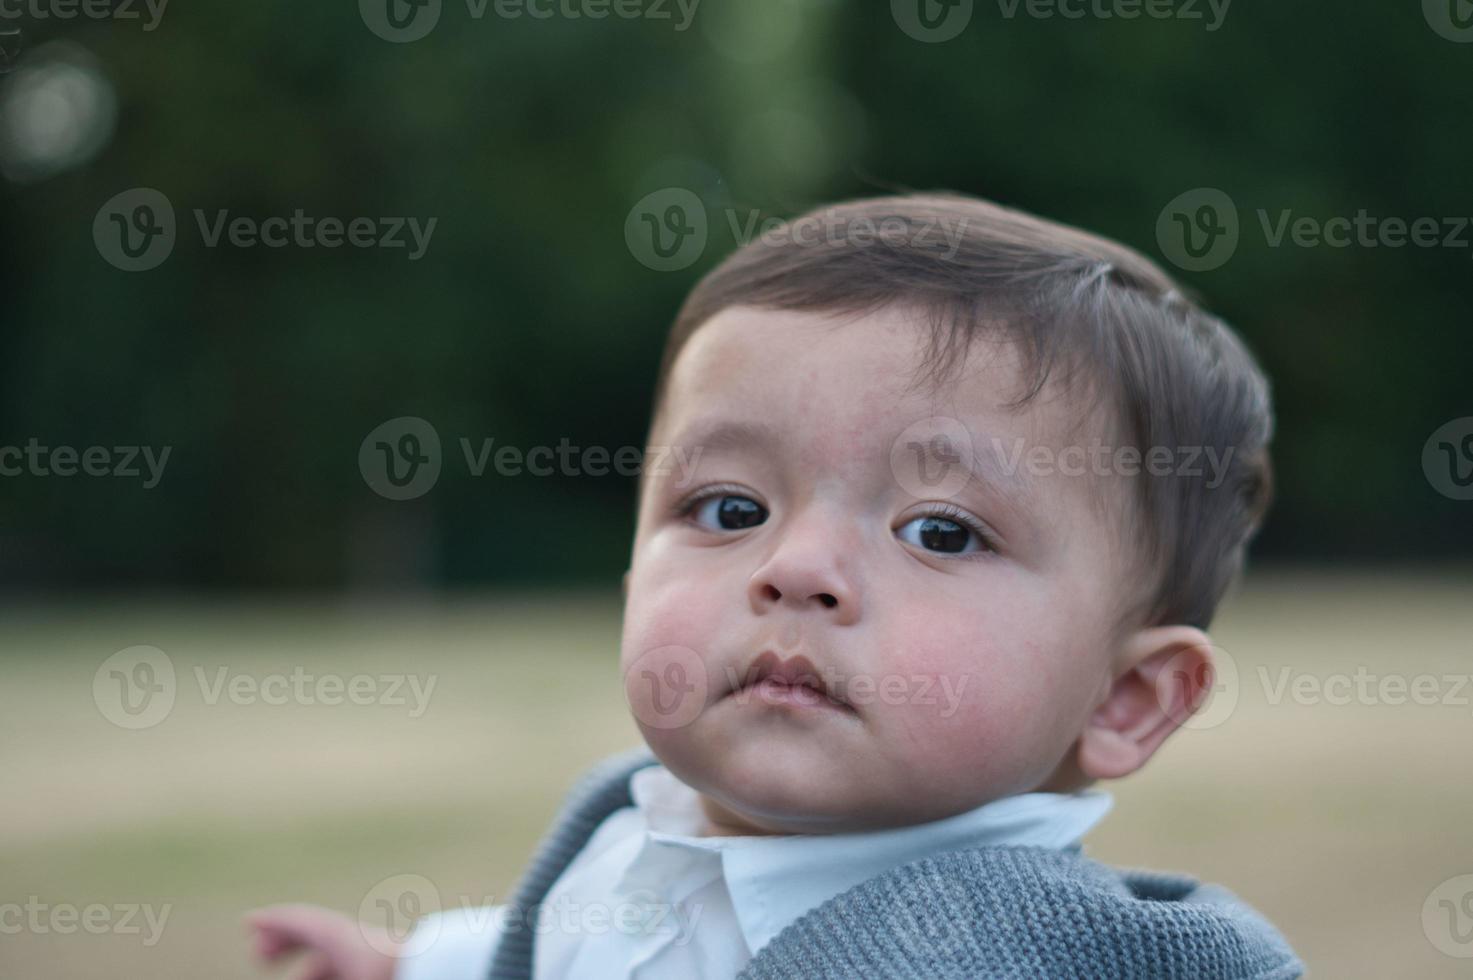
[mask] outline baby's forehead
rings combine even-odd
[[[930,437],[929,427],[955,438],[965,429],[981,454],[1013,449],[1016,443],[1056,450],[1097,434],[1100,413],[1088,411],[1084,392],[1048,384],[1034,394],[1029,359],[1016,345],[1002,340],[975,340],[956,369],[938,377],[928,366],[932,333],[921,320],[901,310],[884,310],[862,316],[838,317],[800,312],[731,308],[714,317],[693,335],[672,368],[657,427],[662,440],[690,445],[696,435],[733,435],[731,423],[763,431],[770,440],[817,455],[883,451],[903,436]]]

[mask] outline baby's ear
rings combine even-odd
[[[1205,633],[1194,627],[1178,625],[1145,628],[1135,633],[1125,642],[1115,665],[1115,678],[1105,699],[1098,706],[1079,739],[1078,764],[1083,774],[1092,779],[1120,778],[1135,771],[1147,762],[1169,735],[1201,707],[1213,685],[1214,667],[1211,642]]]

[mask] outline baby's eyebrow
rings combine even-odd
[[[1020,466],[1021,456],[1011,462],[995,443],[976,438],[966,459],[959,460],[955,447],[933,440],[920,440],[911,444],[920,460],[932,466],[963,465],[971,479],[994,489],[1021,511],[1027,511],[1025,504],[1034,494],[1035,488],[1024,467]],[[784,443],[782,432],[776,427],[763,421],[735,419],[709,419],[691,424],[672,444],[701,452],[746,449],[755,449],[774,452]]]
[[[672,440],[672,445],[697,449],[703,452],[747,448],[776,449],[782,442],[782,436],[777,428],[765,422],[740,420],[722,419],[703,421],[692,425],[677,438]]]
[[[907,448],[914,449],[915,457],[933,467],[960,465],[969,477],[969,484],[974,481],[995,491],[1022,514],[1027,514],[1030,509],[1026,503],[1034,497],[1036,489],[1026,470],[1020,463],[1022,456],[1010,461],[994,440],[987,442],[977,438],[966,455],[969,459],[961,458],[956,448],[948,441],[924,440],[910,443]]]

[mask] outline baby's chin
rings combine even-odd
[[[931,802],[904,787],[891,784],[886,773],[877,769],[874,759],[850,759],[819,744],[795,739],[779,746],[761,738],[744,745],[709,749],[690,740],[680,744],[668,737],[651,739],[651,747],[670,772],[716,805],[707,812],[721,823],[752,826],[750,833],[799,834],[844,833],[921,823],[945,815],[916,807]]]

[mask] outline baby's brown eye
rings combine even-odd
[[[928,515],[913,519],[903,526],[897,532],[901,538],[911,544],[929,551],[947,554],[960,554],[984,550],[985,544],[977,532],[960,521],[939,515]]]
[[[764,522],[768,514],[762,506],[749,498],[738,495],[728,494],[711,497],[696,504],[692,511],[692,518],[702,526],[719,530],[737,530],[759,525]]]

